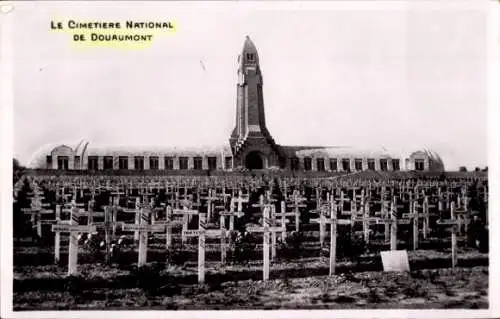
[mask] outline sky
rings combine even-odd
[[[104,3],[66,4],[61,2],[45,3],[16,3],[11,13],[15,25],[12,36],[14,72],[13,82],[14,156],[26,165],[32,154],[44,144],[65,141],[77,142],[84,137],[93,145],[168,146],[213,146],[227,143],[235,121],[237,62],[247,34],[257,46],[264,83],[264,99],[267,127],[277,143],[285,145],[337,145],[376,149],[383,147],[404,152],[427,148],[438,151],[448,169],[452,170],[464,165],[470,168],[487,166],[487,43],[486,6],[478,2],[432,3],[428,2],[344,3],[245,3],[228,1],[217,3],[142,3],[124,2],[114,6]],[[102,47],[83,48],[72,45],[70,34],[50,31],[50,20],[66,21],[70,19],[81,21],[175,20],[176,32],[155,37],[151,47],[134,50]]]

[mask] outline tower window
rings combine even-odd
[[[424,169],[424,160],[418,159],[416,160],[415,161],[415,170],[419,171],[423,171]]]
[[[149,158],[150,162],[150,169],[153,170],[158,170],[159,166],[159,157],[157,156],[152,156]]]
[[[331,160],[330,158],[330,170],[335,172],[336,171],[338,170],[337,160],[336,158],[332,158]]]
[[[399,171],[400,169],[400,163],[399,159],[392,159],[392,164],[394,172],[395,171]]]
[[[362,159],[355,159],[355,170],[358,171],[362,171]]]
[[[144,170],[144,157],[142,156],[137,156],[135,157],[134,158],[134,166],[136,170]]]
[[[325,166],[324,159],[322,158],[317,158],[317,171],[325,171]]]
[[[174,162],[173,157],[169,156],[164,158],[165,168],[167,170],[173,170],[174,164],[173,164]]]
[[[350,172],[350,160],[345,158],[343,159],[342,160],[342,167],[343,171]]]
[[[182,170],[187,170],[188,168],[188,157],[179,157],[179,169]]]
[[[255,54],[253,53],[246,53],[246,57],[247,61],[252,62],[256,61],[255,60]]]
[[[194,163],[194,169],[197,170],[201,170],[202,168],[202,157],[194,157],[193,161]]]
[[[208,157],[208,169],[211,170],[215,170],[217,166],[216,167],[217,162],[216,157]]]
[[[381,169],[382,171],[386,171],[388,170],[388,166],[387,159],[381,159],[380,162]]]
[[[128,169],[128,157],[124,156],[120,156],[119,159],[119,168],[120,170],[124,170]]]
[[[312,158],[308,157],[307,157],[305,158],[304,159],[304,170],[309,171],[312,169]]]
[[[98,157],[96,156],[89,156],[88,159],[88,169],[91,170],[98,170]]]
[[[68,170],[68,166],[69,158],[66,156],[58,156],[58,169],[63,170]]]
[[[369,170],[373,170],[374,172],[375,168],[375,159],[368,159],[368,168]]]
[[[111,156],[105,156],[103,160],[103,168],[106,170],[112,170],[113,168],[113,157]]]

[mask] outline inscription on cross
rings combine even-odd
[[[122,224],[122,231],[126,232],[129,231],[139,232],[139,240],[138,263],[138,267],[144,266],[147,262],[147,253],[148,237],[148,233],[153,232],[162,232],[166,229],[164,225],[149,225],[149,215],[152,211],[146,207],[141,207],[140,210],[140,224]]]
[[[75,202],[73,200],[72,204],[71,215],[69,224],[56,224],[52,225],[52,231],[57,233],[64,232],[70,233],[69,234],[68,263],[68,276],[75,275],[78,273],[77,267],[78,257],[78,234],[83,233],[96,233],[96,227],[91,225],[79,225],[79,218],[81,214],[80,210],[76,206]]]

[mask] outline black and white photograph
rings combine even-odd
[[[1,176],[9,186],[2,212],[2,248],[3,314],[7,318],[65,317],[70,310],[76,316],[118,315],[124,311],[157,311],[153,316],[176,316],[179,310],[210,311],[210,317],[228,310],[239,312],[277,310],[284,316],[314,317],[315,312],[296,312],[302,310],[321,310],[322,316],[335,317],[336,311],[375,310],[370,316],[383,317],[387,311],[398,310],[416,317],[420,311],[446,310],[447,317],[490,317],[493,300],[490,284],[490,185],[488,168],[491,163],[489,106],[490,12],[493,1],[345,1],[303,2],[299,1],[145,2],[13,2],[1,5],[3,80],[10,82],[9,106],[2,107],[9,129],[8,174]]]

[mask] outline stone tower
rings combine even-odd
[[[251,39],[247,36],[241,53],[238,58],[239,65],[238,70],[237,96],[236,111],[236,124],[230,138],[230,143],[233,155],[234,167],[245,167],[249,169],[264,169],[279,165],[283,158],[279,147],[274,141],[266,127],[265,118],[263,96],[263,79],[259,63],[259,57],[255,46]]]

